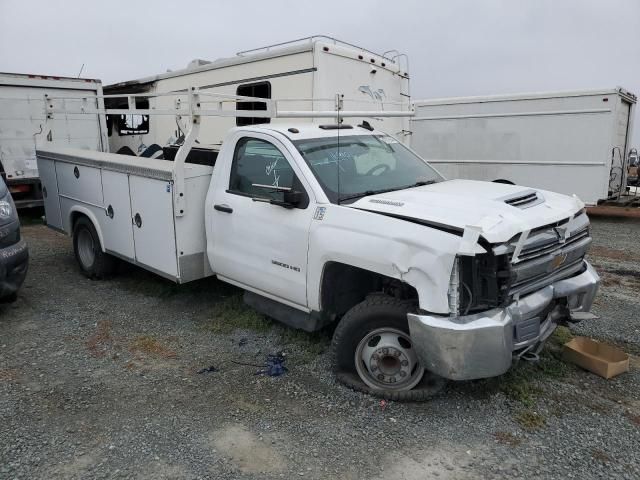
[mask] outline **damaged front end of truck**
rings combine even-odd
[[[588,217],[583,209],[573,216],[517,234],[507,242],[489,243],[476,228],[465,229],[461,246],[462,253],[456,257],[449,282],[449,315],[436,315],[426,312],[408,314],[410,332],[420,359],[425,368],[448,379],[467,380],[496,376],[507,372],[515,358],[535,359],[545,342],[559,324],[593,317],[589,312],[599,285],[599,276],[585,258],[591,242]],[[486,253],[474,254],[464,251],[465,238],[474,240],[485,249]]]

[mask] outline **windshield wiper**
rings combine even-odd
[[[439,182],[436,180],[422,180],[424,181],[419,181],[411,185],[389,188],[385,189],[373,190],[366,190],[366,191],[339,197],[338,204],[342,204],[342,201],[354,199],[388,192],[397,191],[420,186],[430,185]]]
[[[402,189],[411,188],[420,186],[424,186],[433,184],[438,182],[439,181],[435,180],[431,179],[433,180],[427,180],[419,181],[413,184],[405,187],[400,188]]]
[[[343,201],[353,199],[374,195],[382,193],[385,193],[397,190],[399,188],[389,188],[387,189],[371,190],[367,190],[363,192],[342,196],[339,197],[338,201],[339,205]]]

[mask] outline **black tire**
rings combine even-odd
[[[16,302],[18,297],[17,298],[17,293],[14,292],[14,293],[2,298],[0,298],[0,304],[8,304]]]
[[[107,277],[114,272],[116,264],[116,259],[102,250],[98,234],[93,224],[88,218],[83,216],[76,221],[73,230],[73,244],[75,256],[82,273],[90,279],[102,279]]]
[[[390,400],[401,401],[420,401],[430,398],[441,390],[445,383],[443,379],[425,370],[422,380],[412,390],[396,390],[372,388],[364,382],[357,372],[355,356],[358,345],[363,338],[375,330],[383,328],[391,328],[403,332],[409,337],[407,314],[416,308],[412,302],[404,301],[384,295],[372,295],[346,313],[339,323],[333,335],[331,350],[334,369],[338,380],[352,389]]]

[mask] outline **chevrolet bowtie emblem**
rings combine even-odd
[[[557,269],[565,263],[567,259],[567,255],[568,254],[565,253],[557,255],[552,262],[552,266],[554,270]]]

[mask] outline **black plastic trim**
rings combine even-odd
[[[360,210],[402,220],[421,225],[425,226],[461,237],[463,236],[464,230],[459,228],[445,225],[412,217],[410,217],[384,212],[355,207],[350,207]]]

